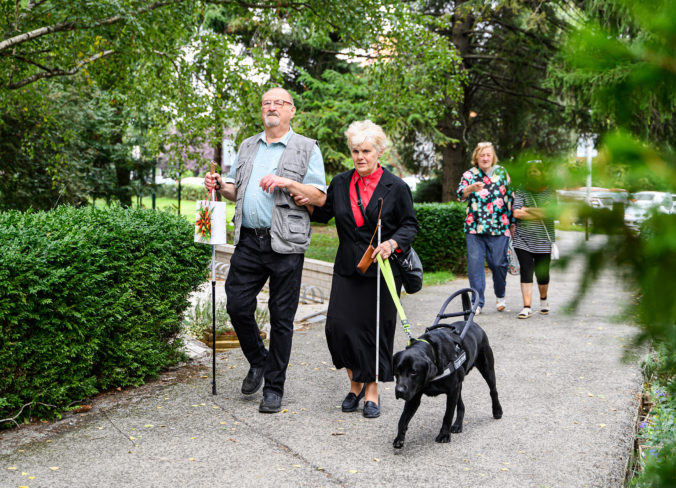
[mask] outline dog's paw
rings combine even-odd
[[[393,447],[397,449],[401,449],[403,447],[404,443],[404,436],[398,435],[393,442]]]
[[[451,437],[449,433],[441,433],[436,437],[435,442],[440,443],[449,443],[451,439]]]
[[[451,433],[461,433],[463,430],[462,425],[452,425],[451,429]]]
[[[501,419],[503,414],[502,408],[499,406],[493,408],[493,415],[494,419]]]

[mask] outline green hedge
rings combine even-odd
[[[0,213],[0,361],[0,418],[13,417],[26,403],[37,402],[20,417],[47,417],[56,415],[69,405],[111,387],[137,385],[155,376],[165,367],[183,359],[178,334],[183,313],[189,305],[187,297],[206,277],[211,247],[193,244],[194,227],[184,219],[167,213],[119,208],[84,208],[62,207],[50,212]],[[41,407],[38,402],[56,407]]]
[[[425,271],[449,270],[456,274],[466,274],[466,242],[463,228],[466,212],[466,203],[451,202],[449,203],[432,203],[414,204],[416,214],[420,228],[413,245],[420,257]]]

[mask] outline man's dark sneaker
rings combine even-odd
[[[241,389],[242,393],[246,395],[250,395],[256,393],[260,388],[263,382],[263,377],[264,367],[251,367],[247,375],[243,381]]]
[[[264,413],[278,413],[281,409],[281,403],[282,397],[276,393],[270,392],[263,392],[263,399],[260,404],[259,408],[259,412]]]

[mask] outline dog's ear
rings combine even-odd
[[[434,378],[442,371],[439,371],[437,366],[434,363],[429,357],[425,357],[426,361],[426,367],[425,384],[431,382],[433,378]]]
[[[393,371],[394,375],[398,375],[399,373],[399,362],[400,364],[399,358],[401,354],[401,350],[393,355]]]

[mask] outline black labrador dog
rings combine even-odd
[[[450,325],[438,325],[430,328],[404,350],[395,354],[393,360],[396,383],[395,394],[396,398],[403,398],[406,402],[398,424],[398,433],[393,443],[394,448],[403,447],[408,425],[418,408],[423,394],[430,396],[447,394],[446,409],[441,429],[435,440],[440,443],[450,442],[450,434],[462,432],[465,409],[461,395],[462,383],[466,375],[475,365],[488,384],[492,401],[492,411],[494,419],[500,419],[503,413],[498,397],[494,367],[494,356],[485,332],[475,323],[470,323],[465,337],[461,341],[459,332],[465,322],[457,322]],[[445,371],[450,366],[450,374],[440,379],[434,379]],[[465,361],[460,365],[458,360],[464,351]],[[451,425],[456,407],[457,413],[455,422]],[[454,361],[458,367],[454,370]]]

